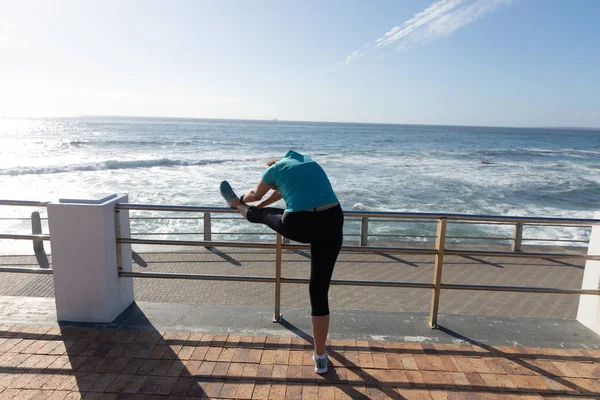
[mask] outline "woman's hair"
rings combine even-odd
[[[280,160],[277,159],[274,159],[267,161],[266,165],[269,167],[276,163],[276,162]]]

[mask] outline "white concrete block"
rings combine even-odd
[[[132,278],[118,278],[116,232],[116,217],[120,222],[121,237],[126,237],[130,235],[129,215],[127,210],[120,211],[115,218],[115,204],[128,201],[128,196],[103,196],[100,200],[86,199],[62,199],[48,205],[48,213],[57,317],[59,321],[94,322],[111,322],[134,301]],[[122,245],[121,262],[124,271],[132,271],[131,245]]]
[[[577,316],[578,321],[590,329],[600,334],[600,296],[596,295],[580,295],[580,299]],[[582,289],[600,289],[600,261],[587,260],[585,267],[582,285]],[[588,255],[600,255],[600,226],[593,226],[588,251]],[[600,212],[596,212],[593,219],[600,219]]]

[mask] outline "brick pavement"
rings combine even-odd
[[[584,262],[567,260],[502,258],[498,257],[445,257],[443,282],[492,285],[541,286],[564,288],[581,288]],[[449,314],[555,318],[575,318],[579,299],[577,295],[536,294],[499,292],[453,291],[442,291],[440,313]],[[273,306],[273,284],[259,283],[149,279],[136,279],[134,283],[136,300],[143,301],[176,303]],[[146,270],[134,265],[134,271],[194,273],[261,276],[273,276],[275,256],[272,250],[225,249],[147,253],[141,254],[148,264]],[[336,266],[333,279],[351,279],[412,282],[431,282],[433,274],[433,256],[401,255],[390,253],[370,254],[342,253]],[[332,309],[401,312],[429,312],[430,290],[371,287],[332,286],[329,294]],[[52,276],[0,273],[0,295],[19,296],[53,297]],[[283,277],[308,277],[310,258],[306,251],[283,251]],[[307,285],[282,284],[282,307],[309,307]],[[33,256],[0,256],[0,264],[36,267],[36,262]],[[544,251],[561,252],[560,248],[547,246]]]
[[[493,347],[474,342],[469,345],[426,344],[345,340],[329,341],[329,351],[332,364],[328,373],[322,376],[314,374],[310,343],[302,337],[242,336],[194,333],[97,329],[77,327],[0,325],[0,399],[168,399],[216,398],[257,399],[473,399],[549,399],[600,398],[600,350],[576,350],[512,347]]]

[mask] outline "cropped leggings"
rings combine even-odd
[[[267,208],[259,209],[255,207],[250,207],[247,214],[248,221],[255,223],[262,223],[289,239],[297,242],[310,244],[311,260],[311,268],[309,290],[312,316],[324,316],[329,315],[328,293],[334,267],[342,245],[344,216],[341,207],[338,205],[323,211],[314,211],[286,212],[282,209],[274,208]]]

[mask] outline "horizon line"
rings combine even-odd
[[[277,122],[300,123],[344,124],[365,125],[387,125],[410,126],[456,127],[483,128],[506,128],[529,129],[557,129],[600,130],[600,126],[557,126],[507,125],[487,125],[465,124],[444,124],[410,123],[388,122],[368,122],[346,121],[304,120],[267,119],[255,118],[235,118],[213,117],[184,117],[162,116],[126,115],[101,114],[97,115],[91,114],[86,115],[54,116],[6,116],[0,115],[0,119],[55,119],[100,118],[113,118],[154,119],[193,120],[239,121],[262,122]]]

